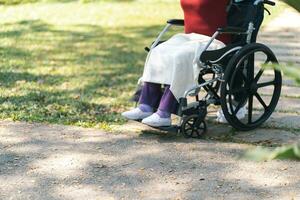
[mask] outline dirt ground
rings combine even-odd
[[[19,123],[5,121],[0,123],[0,199],[76,199],[80,200],[85,199],[279,199],[300,199],[300,178],[299,173],[300,163],[289,161],[277,161],[258,163],[237,159],[240,154],[252,146],[245,144],[231,143],[203,140],[189,140],[174,136],[159,134],[110,134],[97,130],[51,125]]]

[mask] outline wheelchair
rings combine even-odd
[[[179,107],[177,115],[181,118],[180,123],[171,127],[160,127],[159,129],[167,131],[174,130],[182,133],[185,138],[200,138],[207,130],[207,126],[205,121],[208,111],[208,105],[214,105],[221,106],[224,115],[228,123],[235,129],[239,131],[250,131],[262,125],[271,115],[274,111],[280,98],[282,82],[281,72],[274,68],[267,68],[267,65],[274,65],[278,64],[277,58],[270,48],[263,44],[256,43],[257,34],[264,17],[265,10],[270,14],[265,5],[275,6],[275,2],[267,0],[247,0],[241,1],[233,0],[228,7],[227,13],[227,21],[228,27],[217,29],[207,44],[198,59],[198,65],[202,67],[198,79],[198,85],[185,91],[184,97],[179,100]],[[152,44],[150,48],[145,47],[146,51],[150,51],[158,45],[162,43],[161,39],[171,26],[184,26],[184,20],[176,19],[167,20],[167,24],[157,38]],[[230,34],[232,37],[231,43],[221,49],[213,50],[208,50],[209,46],[220,34]],[[245,119],[238,119],[237,114],[242,107],[247,107],[247,113]],[[198,95],[202,90],[206,95],[200,99]],[[265,95],[260,92],[267,90],[272,94]],[[191,98],[196,100],[190,102]],[[262,76],[265,72],[267,76]]]

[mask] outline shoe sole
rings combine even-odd
[[[173,126],[171,125],[173,124],[160,126],[151,124],[143,123],[142,121],[142,123],[151,127],[157,128],[160,127],[168,127]]]

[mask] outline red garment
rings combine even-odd
[[[216,32],[217,28],[226,27],[227,23],[227,15],[226,8],[228,4],[229,0],[181,0],[181,5],[184,12],[185,28],[185,33],[196,33],[203,34],[208,36],[212,36]],[[217,38],[227,44],[230,40],[230,36],[226,35],[222,35]]]

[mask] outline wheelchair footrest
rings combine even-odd
[[[171,132],[178,133],[180,131],[181,127],[177,125],[173,125],[169,126],[165,126],[159,127],[148,126],[154,129],[160,130],[162,131]],[[132,120],[140,123],[141,123],[142,120]]]
[[[179,132],[181,127],[177,125],[170,125],[172,126],[164,127],[153,127],[153,128],[168,132],[177,133]]]

